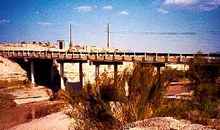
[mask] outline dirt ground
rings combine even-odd
[[[54,113],[38,119],[35,119],[29,122],[15,126],[9,129],[10,130],[69,130],[69,127],[71,123],[71,121],[70,117],[65,114],[66,113],[60,112],[56,112],[58,113]]]
[[[0,130],[7,129],[14,126],[27,122],[31,121],[31,120],[43,117],[49,114],[61,111],[66,105],[67,104],[63,101],[58,100],[56,101],[51,101],[50,98],[50,90],[42,86],[38,86],[40,87],[24,88],[26,87],[13,89],[12,90],[8,90],[4,89],[5,90],[0,90]]]

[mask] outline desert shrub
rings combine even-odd
[[[132,70],[128,69],[126,69],[122,72],[117,74],[116,79],[112,78],[112,76],[109,76],[109,73],[105,72],[100,75],[96,80],[96,85],[91,85],[95,88],[94,90],[100,89],[99,90],[97,94],[96,93],[98,99],[102,102],[104,103],[101,104],[106,104],[107,108],[109,109],[109,101],[119,102],[123,105],[121,105],[123,114],[122,113],[123,122],[121,123],[125,123],[134,121],[148,117],[151,115],[155,107],[157,107],[159,104],[162,96],[163,80],[161,80],[155,70],[155,67],[151,65],[138,64],[134,64],[134,66]],[[125,84],[127,81],[129,88],[129,96],[126,97],[125,92]]]
[[[123,108],[124,112],[124,116],[125,122],[131,122],[137,120],[138,120],[151,116],[153,109],[158,105],[160,101],[162,93],[162,84],[163,84],[159,77],[155,71],[154,66],[149,65],[145,66],[141,64],[136,64],[135,63],[134,68],[131,72],[127,72],[127,77],[126,79],[128,83],[129,89],[129,93],[128,100]]]
[[[195,86],[194,93],[194,99],[199,102],[204,101],[202,100],[207,100],[207,99],[211,101],[215,101],[220,97],[219,92],[220,94],[220,87],[212,83],[201,83],[203,84],[199,84],[196,88]]]
[[[108,104],[101,99],[100,95],[97,90],[96,85],[94,84],[87,83],[82,89],[80,94],[76,95],[70,93],[72,92],[64,91],[60,90],[56,96],[60,98],[58,99],[62,99],[70,103],[73,109],[71,111],[67,112],[67,116],[68,115],[76,121],[82,126],[78,127],[77,125],[76,129],[82,130],[87,129],[112,129],[116,127],[120,127],[120,123],[113,116]]]
[[[216,66],[205,64],[207,60],[203,58],[198,55],[197,55],[190,65],[190,66],[189,70],[185,73],[185,77],[189,78],[192,82],[193,84],[192,89],[194,93],[193,94],[192,100],[178,100],[174,99],[172,100],[164,99],[160,106],[156,109],[154,115],[152,116],[172,116],[177,118],[190,120],[195,123],[201,123],[205,125],[207,125],[207,120],[213,118],[218,118],[218,114],[219,112],[217,108],[218,108],[220,93],[220,87],[215,84],[214,81],[217,76],[218,78],[218,72],[219,68]],[[164,73],[164,79],[170,81],[172,81],[173,78],[176,79],[175,77],[182,78],[181,75],[175,74],[174,70],[165,70]]]
[[[217,66],[202,64],[200,64],[194,63],[190,65],[190,69],[187,72],[187,77],[197,85],[201,83],[205,83],[210,82],[210,83],[215,82],[215,80],[219,75],[218,76],[218,71],[219,67]]]
[[[98,87],[100,96],[102,100],[106,101],[122,101],[122,103],[125,99],[125,89],[124,91],[125,82],[127,78],[127,73],[129,72],[125,71],[122,73],[117,73],[116,79],[112,78],[113,77],[109,75],[111,74],[107,72],[102,73],[96,80],[96,83],[95,87]]]
[[[195,85],[199,85],[201,83],[211,83],[215,82],[215,79],[219,76],[220,66],[218,65],[214,65],[207,63],[207,59],[201,56],[202,52],[198,52],[194,57],[190,64],[189,65],[189,70],[187,72],[187,76],[189,79],[195,83]]]
[[[173,81],[178,81],[178,80],[186,78],[186,72],[181,70],[179,70],[168,68],[167,67],[163,70],[162,74],[163,72],[163,77],[161,77],[165,80],[164,81],[172,82]]]
[[[220,87],[215,84],[215,80],[219,75],[219,67],[218,65],[206,64],[207,60],[199,55],[203,53],[199,52],[197,56],[196,54],[194,57],[194,61],[190,63],[190,68],[187,73],[187,75],[192,82],[194,83],[193,86],[194,95],[193,96],[193,102],[196,102],[197,106],[197,108],[201,111],[203,111],[205,116],[203,116],[208,118],[211,117],[215,117],[216,115],[217,104],[220,97],[219,92],[220,94]]]
[[[193,100],[198,103],[198,108],[202,111],[203,111],[209,115],[209,117],[214,117],[216,116],[216,112],[214,111],[216,111],[219,99],[220,87],[214,84],[208,83],[201,83],[203,84],[199,84],[196,88],[195,86],[194,91]]]
[[[167,99],[162,102],[160,106],[156,109],[154,115],[152,116],[164,116],[164,117],[168,116],[175,117],[180,119],[185,118],[187,118],[187,113],[188,113],[195,108],[195,105],[192,104],[192,102],[184,100],[168,99]]]
[[[206,59],[205,58],[200,56],[201,53],[202,55],[202,52],[198,52],[198,54],[194,56],[194,60],[190,63],[190,67],[187,73],[187,77],[192,81],[193,85],[193,92],[194,90],[193,101],[191,102],[195,102],[197,104],[197,108],[204,113],[203,115],[208,118],[215,117],[216,115],[217,104],[218,104],[220,96],[219,94],[220,92],[220,87],[215,84],[215,80],[219,75],[219,69],[220,67],[217,65],[208,64]]]
[[[97,85],[96,83],[96,86],[99,87],[99,92],[101,99],[105,101],[109,101],[116,100],[118,96],[117,93],[116,89],[118,88],[115,86],[114,85],[114,80],[110,75],[108,72],[105,72],[101,74],[96,81]]]
[[[178,119],[184,119],[189,120],[194,123],[198,123],[200,124],[207,125],[207,123],[208,119],[212,118],[216,118],[215,117],[217,113],[218,112],[213,109],[210,109],[212,110],[208,112],[200,109],[199,104],[196,103],[192,101],[171,99],[167,99],[162,103],[161,104],[155,111],[153,115],[154,116],[158,117],[156,116],[171,117],[169,116],[174,117]],[[209,109],[214,105],[210,101],[209,103],[211,104],[206,104]]]

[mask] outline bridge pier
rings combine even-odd
[[[97,80],[99,76],[99,73],[100,69],[99,71],[100,67],[99,66],[101,65],[97,64],[95,66],[95,79],[96,87],[96,91],[99,95],[100,91],[100,89],[98,85]]]
[[[161,66],[156,66],[157,68],[157,73],[159,86],[161,86],[161,72],[160,74],[161,70]]]
[[[64,63],[62,61],[60,64],[60,88],[63,90],[65,90],[64,77]]]
[[[100,89],[98,85],[97,80],[99,76],[100,70],[100,65],[108,65],[109,68],[110,65],[114,65],[114,85],[118,84],[117,83],[116,81],[117,81],[118,65],[120,64],[124,64],[121,62],[114,62],[100,61],[92,61],[92,64],[95,65],[95,72],[96,86],[97,90],[96,90],[99,94],[100,90]]]
[[[110,67],[109,68],[110,64],[109,63],[104,64],[106,63],[94,63],[95,65],[95,79],[97,80],[99,76],[100,70],[100,66],[101,64],[106,65],[107,64],[109,69]],[[112,63],[114,66],[114,86],[118,85],[117,84],[117,78],[118,68],[118,64],[122,64],[120,63]],[[97,85],[97,81],[96,84],[97,88],[98,86]]]
[[[82,89],[83,85],[83,69],[82,64],[84,63],[80,62],[79,63],[79,74],[80,86]]]
[[[99,66],[101,65],[97,64],[95,66],[95,78],[97,79],[99,76]]]
[[[32,85],[35,85],[35,79],[34,74],[35,76],[34,65],[34,61],[31,61],[30,65],[31,69],[31,81]]]
[[[117,84],[117,77],[118,69],[118,65],[116,64],[114,64],[114,85],[116,88]]]
[[[153,66],[154,66],[154,69],[156,66],[156,73],[160,81],[161,77],[161,72],[160,74],[161,70],[161,67],[165,67],[165,63],[158,63],[160,62],[156,63],[157,62],[153,63],[142,62],[141,65],[143,68],[145,64],[149,64]]]
[[[50,73],[51,71],[50,76],[50,84],[52,84],[54,79],[54,71],[55,61],[53,60],[52,64],[50,70],[51,68]]]

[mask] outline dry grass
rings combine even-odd
[[[115,80],[106,72],[101,74],[96,80],[96,84],[89,84],[85,85],[83,90],[80,96],[75,96],[70,98],[74,105],[79,106],[80,102],[87,110],[82,112],[88,114],[84,116],[88,119],[103,121],[107,120],[112,126],[118,123],[111,124],[114,121],[120,122],[119,124],[124,124],[135,121],[150,117],[157,116],[172,116],[181,119],[187,119],[193,122],[198,123],[207,124],[207,119],[214,118],[218,118],[218,111],[216,110],[217,106],[216,103],[220,101],[218,95],[220,91],[216,90],[216,86],[214,87],[208,87],[201,84],[195,88],[193,88],[196,92],[191,101],[181,100],[172,100],[162,99],[163,95],[166,88],[165,83],[173,81],[177,81],[184,78],[189,78],[194,84],[198,77],[194,78],[194,71],[199,71],[197,70],[191,69],[187,72],[173,70],[166,68],[165,69],[160,76],[155,72],[155,67],[148,65],[149,66],[144,66],[140,64],[135,64],[132,70],[126,69],[122,73],[118,73]],[[120,104],[119,106],[117,115],[111,111],[111,106],[109,104],[110,101],[116,102]],[[129,96],[125,96],[125,85],[127,81],[129,88]],[[204,100],[204,103],[200,100],[204,95],[206,91],[210,100]],[[201,73],[197,73],[196,75],[202,76]],[[206,74],[206,68],[202,74]],[[215,96],[215,102],[212,96]],[[113,120],[109,121],[108,118]],[[210,81],[209,79],[204,81]],[[74,114],[71,116],[74,118]],[[217,92],[218,94],[214,93]]]
[[[134,69],[130,71],[126,69],[121,73],[116,74],[117,79],[115,80],[108,75],[108,73],[104,73],[100,75],[98,79],[96,79],[96,84],[89,84],[85,85],[83,90],[80,96],[71,96],[67,93],[61,92],[63,96],[67,101],[71,102],[74,108],[81,107],[83,106],[83,112],[86,119],[84,120],[95,120],[103,124],[118,127],[122,124],[142,119],[151,116],[153,111],[160,101],[162,94],[162,80],[159,80],[159,75],[156,74],[153,66],[149,66],[143,67],[139,64],[135,64]],[[122,111],[114,113],[112,113],[110,103],[109,105],[109,101],[118,102],[122,105],[118,105]],[[129,95],[127,98],[125,95],[125,82],[127,82],[129,87]],[[71,113],[69,116],[76,117],[76,114]],[[118,121],[119,118],[123,120]],[[118,114],[120,115],[114,115]]]
[[[214,85],[215,80],[219,75],[220,70],[219,66],[215,66],[203,64],[201,64],[206,62],[207,61],[199,56],[196,56],[190,65],[190,69],[183,76],[189,79],[190,79],[193,84],[191,86],[194,92],[193,95],[192,100],[187,101],[183,100],[164,100],[162,104],[157,108],[154,114],[154,116],[171,116],[182,119],[186,119],[191,121],[195,123],[199,123],[205,125],[209,125],[210,120],[214,119],[219,120],[220,118],[220,113],[219,109],[220,97],[219,92],[220,94],[220,87],[215,84]],[[169,69],[168,73],[171,77],[171,78],[166,76],[166,78],[171,79],[173,77],[177,77],[175,78],[181,77],[182,73],[181,75],[173,73],[169,74],[171,72]],[[211,124],[212,129],[213,128],[219,128],[219,126],[215,124]]]

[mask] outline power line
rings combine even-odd
[[[129,34],[144,35],[194,35],[198,34],[195,32],[140,32],[126,31],[117,31],[113,32],[109,32],[112,34]]]

